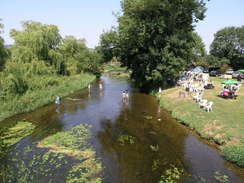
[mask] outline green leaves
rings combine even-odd
[[[97,48],[98,50],[102,55],[103,62],[107,62],[112,60],[114,56],[115,57],[118,56],[119,49],[118,48],[119,41],[118,32],[115,30],[111,29],[110,31],[106,32],[103,33],[100,37],[100,44],[98,48]]]
[[[193,32],[193,23],[203,19],[205,10],[204,3],[203,1],[188,0],[184,1],[179,0],[173,1],[164,1],[156,0],[152,1],[144,0],[124,0],[122,3],[122,9],[124,14],[118,18],[119,24],[119,55],[123,64],[132,70],[132,77],[137,85],[144,91],[156,88],[163,85],[172,83],[174,79],[180,71],[191,65],[190,59],[192,58],[193,53],[198,54],[204,52],[204,47],[199,43],[202,43],[200,39],[195,39]],[[195,45],[199,45],[197,49],[193,50]]]
[[[240,27],[227,27],[218,31],[215,35],[215,36],[214,40],[211,45],[210,52],[212,55],[222,59],[224,58],[230,60],[230,64],[235,70],[240,69],[244,67],[244,41],[244,26]]]

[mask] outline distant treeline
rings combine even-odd
[[[228,27],[221,30],[215,34],[215,38],[210,49],[210,54],[206,54],[205,46],[201,38],[194,30],[196,23],[204,19],[206,10],[205,6],[207,1],[201,0],[189,0],[185,1],[177,0],[172,1],[150,0],[122,0],[121,7],[123,12],[118,17],[119,27],[114,27],[108,31],[103,33],[100,38],[100,45],[96,48],[103,55],[103,61],[119,60],[127,67],[132,70],[132,78],[141,89],[153,89],[171,82],[178,76],[180,72],[189,68],[196,66],[224,67],[225,70],[230,66],[235,69],[244,68],[244,26],[240,27]]]
[[[0,36],[0,100],[7,100],[16,95],[22,95],[27,92],[54,85],[58,81],[57,76],[69,76],[84,73],[90,73],[99,76],[101,72],[101,56],[94,50],[89,49],[86,45],[84,39],[77,39],[71,35],[64,38],[61,37],[58,27],[54,25],[48,25],[37,22],[30,21],[22,22],[23,30],[11,30],[10,35],[14,40],[14,44],[8,47],[4,47],[4,40]],[[0,31],[4,26],[0,23]],[[35,82],[39,80],[39,84]]]

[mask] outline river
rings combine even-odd
[[[15,116],[4,121],[0,122],[0,127],[7,126],[20,120],[25,120],[34,123],[38,128],[29,136],[23,139],[12,147],[9,152],[9,156],[19,160],[21,159],[23,163],[28,162],[28,157],[22,153],[25,146],[34,146],[33,144],[43,138],[61,131],[66,131],[82,123],[87,123],[92,125],[92,133],[93,137],[90,144],[95,148],[98,157],[102,162],[104,168],[103,175],[103,182],[108,183],[158,183],[160,178],[164,171],[174,166],[186,173],[180,182],[193,183],[197,182],[216,183],[223,182],[223,177],[227,177],[226,182],[237,183],[244,183],[244,170],[224,160],[221,156],[216,146],[201,139],[191,131],[177,122],[166,110],[161,109],[155,97],[140,93],[129,82],[113,79],[103,75],[102,79],[104,84],[103,90],[99,89],[98,83],[92,83],[90,94],[86,89],[67,97],[62,100],[62,105],[57,106],[53,104],[43,107],[32,112]],[[121,145],[117,140],[119,135],[122,135],[133,138],[131,145]],[[123,102],[121,96],[122,90],[129,90],[130,98],[128,102]],[[56,173],[54,182],[61,183],[66,181],[60,178],[58,174],[62,174],[62,170]],[[37,148],[32,153],[38,155],[41,151]],[[50,179],[46,178],[41,181],[36,180],[33,182],[44,182]],[[19,182],[15,178],[6,182]],[[79,99],[81,100],[70,100],[70,98]]]

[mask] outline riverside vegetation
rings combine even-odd
[[[122,66],[120,62],[109,62],[111,63],[107,63],[103,65],[104,73],[104,74],[108,74],[110,77],[121,80],[130,80],[130,71],[129,71],[124,67]]]
[[[224,157],[228,160],[233,162],[240,166],[240,167],[244,167],[244,141],[243,137],[244,131],[244,115],[240,115],[244,112],[244,106],[243,102],[244,98],[244,91],[241,87],[237,100],[230,100],[222,98],[218,96],[221,90],[221,79],[217,78],[211,78],[215,83],[216,87],[213,89],[205,90],[203,97],[209,100],[214,102],[213,112],[208,113],[198,107],[198,105],[193,101],[191,97],[183,99],[178,97],[179,90],[180,92],[182,87],[177,87],[164,90],[161,94],[157,94],[160,100],[160,105],[166,109],[172,112],[172,116],[179,120],[179,122],[184,123],[192,129],[196,131],[200,136],[207,139],[212,140],[221,145],[220,148]]]
[[[94,183],[100,183],[102,180],[102,176],[101,172],[102,168],[101,162],[96,158],[96,154],[92,147],[88,142],[91,137],[90,126],[86,124],[80,124],[65,132],[59,132],[44,139],[32,145],[28,145],[25,147],[23,152],[19,152],[11,153],[11,157],[6,154],[1,154],[0,159],[2,161],[8,161],[7,165],[1,164],[0,181],[5,182],[20,182],[18,183],[34,182],[41,177],[44,181],[51,182],[55,177],[55,172],[62,170],[63,171],[62,178],[68,183],[77,183],[81,182]],[[17,145],[18,142],[32,133],[35,127],[31,122],[18,122],[14,126],[7,129],[1,137],[0,141],[2,145],[5,144],[4,149]],[[39,153],[34,153],[37,147]],[[24,158],[20,158],[24,154]]]
[[[83,39],[77,39],[71,36],[63,38],[60,36],[58,28],[53,25],[46,25],[38,22],[28,21],[22,23],[23,27],[21,31],[13,29],[10,34],[16,43],[7,49],[1,50],[4,54],[1,53],[0,88],[0,112],[0,121],[15,114],[30,111],[54,101],[56,95],[64,96],[85,87],[91,82],[101,73],[101,56],[96,51],[88,49]]]

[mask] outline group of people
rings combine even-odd
[[[237,98],[237,94],[240,88],[240,86],[238,85],[223,85],[223,89],[221,90],[220,95],[225,98],[232,98],[236,99]]]

